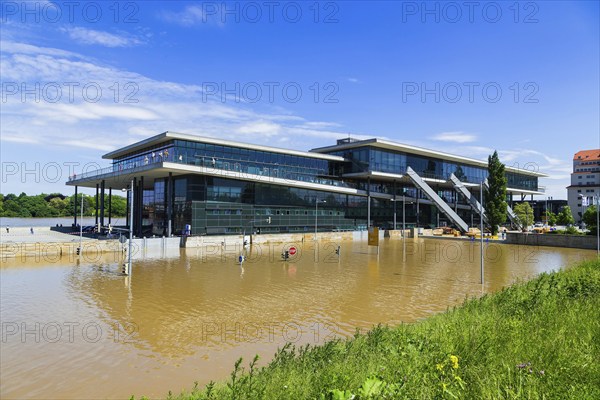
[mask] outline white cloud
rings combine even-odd
[[[26,83],[28,90],[38,84],[42,92],[47,83],[58,83],[62,89],[62,97],[55,102],[49,101],[48,96],[41,93],[37,102],[33,95],[22,99],[19,93],[9,97],[2,105],[3,133],[9,141],[34,144],[44,148],[51,146],[57,149],[79,148],[78,155],[87,156],[80,149],[99,150],[110,150],[109,147],[126,144],[169,130],[178,132],[265,144],[291,142],[299,151],[321,146],[324,139],[347,137],[340,124],[326,121],[310,121],[279,106],[269,105],[259,113],[253,109],[256,105],[222,102],[204,98],[199,86],[154,80],[133,72],[118,69],[79,54],[54,49],[9,42],[2,50],[0,67],[10,75],[7,80]],[[83,88],[87,85],[101,88],[102,95],[95,99],[96,89],[91,89],[86,98]],[[74,83],[73,92],[66,86],[67,82]],[[113,90],[116,81],[119,91]]]
[[[93,149],[104,151],[108,152],[114,150],[115,146],[104,143],[101,143],[97,140],[86,140],[79,139],[73,140],[61,141],[59,144],[71,147],[75,147]]]
[[[185,27],[189,27],[199,25],[211,25],[220,27],[224,26],[223,18],[225,15],[222,9],[223,5],[216,2],[205,2],[198,5],[194,5],[186,6],[181,12],[162,11],[161,18],[168,22],[174,23]],[[234,21],[230,14],[229,18]]]
[[[458,131],[456,132],[443,132],[433,136],[432,139],[440,141],[460,143],[466,143],[475,141],[478,138],[474,135]]]
[[[451,149],[447,151],[457,154],[467,154],[471,157],[479,158],[483,159],[487,157],[495,151],[492,148],[483,146],[462,146],[456,149]]]
[[[31,45],[26,43],[22,43],[10,41],[2,40],[0,43],[0,47],[3,52],[15,54],[27,54],[44,55],[66,57],[77,57],[79,56],[75,53],[59,49],[42,47]]]
[[[275,136],[281,132],[281,127],[280,125],[265,121],[255,121],[243,125],[236,129],[237,132],[241,134],[248,134],[269,137]]]
[[[526,149],[517,149],[516,151],[523,155],[530,155],[539,156],[541,157],[551,165],[553,166],[557,166],[563,164],[564,164],[565,160],[558,158],[552,157],[541,152],[536,150]]]
[[[22,136],[15,136],[3,134],[1,135],[0,136],[0,141],[10,142],[21,143],[35,144],[39,143],[39,141],[32,137]]]
[[[329,122],[317,121],[313,121],[315,122],[305,122],[302,126],[307,128],[314,129],[334,128],[338,128],[342,126],[341,125],[337,123]]]
[[[106,104],[90,103],[83,102],[82,104],[60,104],[34,103],[37,110],[36,119],[56,120],[61,122],[70,123],[75,123],[84,120],[97,120],[109,118],[128,120],[149,120],[158,119],[160,116],[149,110],[139,107]]]
[[[107,47],[129,47],[142,44],[143,42],[139,39],[122,33],[119,35],[111,33],[78,27],[66,28],[60,29],[69,35],[70,39],[83,44],[94,45],[99,45]]]

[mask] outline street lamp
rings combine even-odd
[[[315,201],[315,241],[317,240],[318,222],[318,206],[319,202],[326,203],[326,200],[322,200],[321,202],[318,198]]]
[[[548,209],[548,201],[552,201],[553,197],[550,196],[545,199],[545,211],[546,221],[546,225],[549,226],[549,222],[548,216],[549,218]],[[550,209],[552,205],[552,203],[551,202],[550,205]],[[551,210],[550,211],[551,213]]]
[[[480,185],[480,232],[481,230],[480,239],[480,282],[483,286],[484,280],[484,267],[483,246],[483,228],[484,230],[483,221],[484,200],[483,195],[483,180]]]
[[[397,217],[396,208],[396,198],[390,199],[391,202],[393,202],[393,229],[395,232],[397,224],[396,221],[397,220],[396,215]],[[395,198],[395,195],[394,196]]]
[[[80,212],[81,216],[80,221],[80,236],[79,251],[79,255],[81,255],[83,251],[82,245],[82,241],[83,223],[83,199],[84,195],[82,192],[81,197],[81,208]],[[76,198],[75,201],[77,200]]]
[[[132,251],[133,229],[133,207],[134,193],[133,189],[134,185],[134,181],[132,180],[129,188],[123,188],[122,191],[124,192],[131,191],[130,206],[129,231],[129,242],[127,270],[126,275],[131,276],[132,270]]]
[[[403,249],[403,261],[406,261],[406,236],[405,215],[406,195],[406,190],[403,190],[403,195],[402,216],[402,229]]]

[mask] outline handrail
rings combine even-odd
[[[244,164],[249,161],[227,158],[215,158],[208,156],[200,156],[194,157],[194,161],[183,159],[180,160],[178,156],[168,156],[166,157],[156,157],[150,158],[141,162],[118,162],[108,167],[69,176],[68,182],[74,182],[78,180],[85,179],[112,174],[116,176],[140,171],[164,162],[170,162],[184,165],[201,166],[226,171],[230,171],[255,175],[294,180],[313,183],[318,183],[340,187],[359,188],[360,184],[349,183],[341,180],[333,179],[321,178],[314,175],[297,172],[286,171],[284,165],[268,163],[256,163],[252,165]],[[448,180],[451,177],[444,178],[443,176],[429,172],[420,173],[421,178]],[[546,186],[539,186],[537,188],[530,188],[514,186],[515,189],[534,190],[541,192],[545,192]],[[207,163],[203,162],[199,164],[201,159],[206,159],[211,160]],[[468,177],[464,182],[472,183]],[[211,162],[214,158],[214,164]]]
[[[96,177],[103,175],[111,175],[115,176],[123,174],[128,174],[142,170],[147,169],[151,166],[165,162],[170,162],[183,165],[200,166],[225,171],[238,172],[238,173],[294,180],[306,182],[324,184],[341,187],[355,188],[356,186],[340,180],[321,178],[299,172],[281,171],[283,166],[276,164],[261,163],[253,166],[249,165],[243,165],[241,160],[229,159],[222,158],[216,159],[214,164],[206,165],[199,165],[195,163],[186,162],[177,158],[174,160],[161,159],[157,157],[153,162],[149,160],[141,165],[135,163],[131,166],[126,163],[116,163],[112,166],[69,176],[68,182],[74,182],[80,180]]]

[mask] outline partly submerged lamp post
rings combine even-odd
[[[484,280],[484,266],[483,243],[483,212],[484,208],[483,189],[483,180],[480,185],[480,229],[481,231],[480,238],[480,282],[483,286]]]
[[[132,251],[133,229],[133,199],[134,201],[133,189],[134,181],[132,180],[130,184],[129,188],[123,188],[122,191],[125,192],[129,191],[131,193],[130,204],[129,227],[129,236],[128,253],[128,257],[127,268],[125,274],[130,276],[132,272]]]
[[[319,202],[326,203],[326,200],[322,200],[321,202],[318,198],[315,201],[315,241],[317,240],[318,224],[318,204]]]
[[[396,204],[397,198],[396,200],[396,196],[394,193],[394,198],[390,200],[393,202],[393,229],[395,232],[397,225],[397,213],[396,208],[397,208]]]
[[[82,242],[83,222],[83,199],[84,195],[82,192],[81,197],[81,208],[80,212],[81,216],[80,221],[80,234],[79,253],[78,253],[80,256],[83,250],[82,246]]]
[[[406,196],[406,192],[407,191],[403,190],[403,194],[402,215],[402,229],[403,249],[403,261],[406,261],[406,237],[405,214]]]

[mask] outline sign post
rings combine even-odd
[[[377,227],[369,227],[368,232],[368,245],[371,246],[376,246],[377,248],[377,254],[379,254],[379,228]]]

